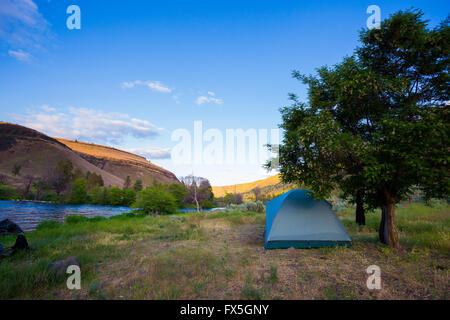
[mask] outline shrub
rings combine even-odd
[[[246,202],[238,205],[234,204],[230,204],[229,207],[229,209],[234,210],[246,212],[246,211],[250,211],[254,212],[263,213],[265,210],[265,206],[262,201],[258,201],[254,202]]]
[[[138,193],[138,199],[132,207],[140,208],[147,214],[151,213],[162,214],[169,214],[174,213],[177,208],[176,204],[176,200],[171,194],[167,193],[162,190],[157,186],[152,186],[151,188],[145,189]]]
[[[77,178],[73,184],[72,185],[71,197],[70,202],[74,204],[82,204],[86,203],[87,192],[86,181],[84,178]]]
[[[111,187],[109,190],[109,204],[113,206],[118,206],[122,205],[123,200],[122,195],[122,191],[120,188],[116,187]]]
[[[125,189],[127,190],[123,190],[123,198],[122,205],[127,206],[131,206],[136,200],[136,191],[132,189]]]
[[[0,200],[11,200],[15,198],[16,196],[16,191],[13,187],[5,185],[0,185]]]
[[[45,220],[41,222],[40,222],[36,228],[37,230],[46,229],[54,229],[58,228],[63,225],[62,224],[60,221],[54,220]]]
[[[69,224],[75,224],[87,222],[89,221],[89,218],[85,217],[86,216],[76,215],[70,215],[66,218],[65,222]]]

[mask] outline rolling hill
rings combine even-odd
[[[0,122],[0,174],[5,176],[9,184],[20,185],[24,176],[31,175],[38,177],[42,177],[50,170],[54,168],[60,160],[71,160],[75,168],[79,168],[84,172],[90,171],[102,176],[105,186],[123,186],[125,178],[129,175],[133,181],[139,178],[143,180],[145,186],[155,181],[162,183],[177,182],[178,180],[174,174],[149,162],[144,158],[124,151],[102,146],[49,137],[35,130],[11,123]],[[21,165],[21,173],[19,177],[12,174],[12,169],[15,164]]]
[[[264,179],[255,181],[247,183],[225,186],[212,186],[213,192],[215,197],[223,197],[227,193],[242,193],[245,201],[254,200],[255,197],[252,190],[259,187],[261,191],[261,195],[270,196],[275,196],[282,193],[295,187],[295,185],[291,184],[284,184],[282,183],[279,175],[275,175]]]
[[[95,144],[81,142],[58,138],[54,138],[77,153],[81,157],[105,171],[125,180],[128,175],[134,181],[140,178],[146,186],[150,185],[155,181],[159,183],[165,183],[178,182],[176,176],[171,172],[150,162],[143,157],[124,151],[109,147]]]

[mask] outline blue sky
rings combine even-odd
[[[322,65],[334,65],[357,47],[358,31],[366,25],[368,6],[374,4],[380,7],[382,20],[395,11],[412,7],[423,9],[426,18],[434,25],[445,19],[449,11],[448,1],[84,1],[77,0],[62,1],[0,0],[0,119],[29,126],[53,136],[69,138],[108,145],[146,155],[149,159],[181,176],[191,173],[207,177],[216,186],[250,181],[272,175],[262,170],[260,164],[175,164],[169,153],[177,143],[170,138],[175,129],[183,128],[193,133],[194,121],[202,120],[204,130],[213,128],[225,133],[227,129],[275,129],[281,121],[278,109],[288,104],[287,93],[294,92],[304,99],[306,91],[304,86],[290,76],[293,68],[309,74]],[[81,30],[68,30],[66,9],[73,3],[81,8]]]

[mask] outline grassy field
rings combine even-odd
[[[356,225],[350,209],[338,213],[354,242],[351,248],[264,250],[263,234],[265,214],[251,212],[207,213],[160,217],[124,215],[108,219],[72,217],[63,224],[48,221],[27,235],[32,251],[19,253],[0,262],[0,299],[196,299],[296,299],[449,299],[450,225],[450,207],[446,205],[430,207],[414,204],[406,208],[397,208],[397,220],[402,248],[393,250],[377,242],[377,230],[380,214],[376,212],[367,214],[367,225],[362,227]],[[64,279],[56,278],[46,270],[48,263],[74,255],[81,262],[82,290],[67,290]],[[382,290],[368,290],[366,267],[376,264],[381,268]],[[14,237],[0,238],[4,245],[13,245]]]

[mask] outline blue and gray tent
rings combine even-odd
[[[287,248],[291,247],[298,248],[307,248],[337,246],[351,246],[351,240],[340,220],[333,211],[330,204],[326,201],[316,201],[309,195],[307,190],[291,190],[273,199],[266,204],[265,249]]]

